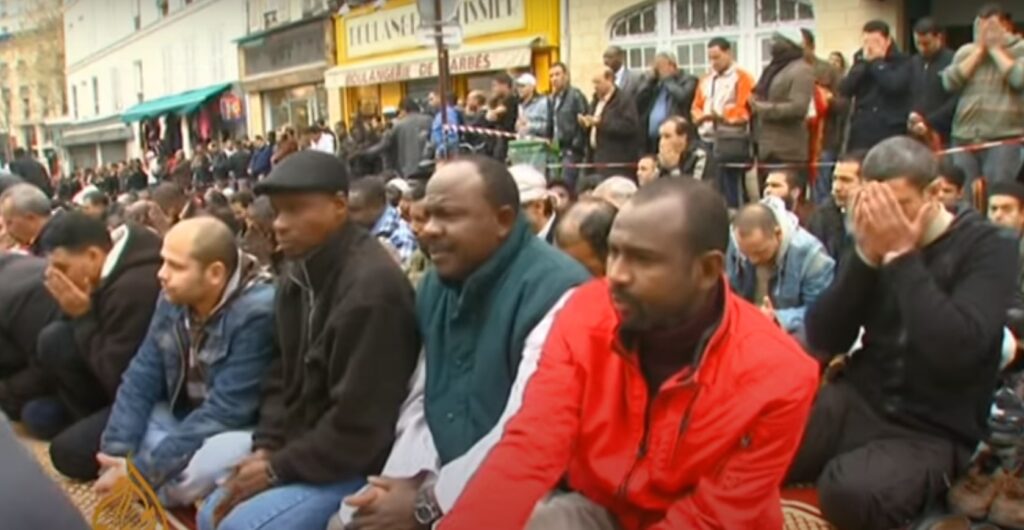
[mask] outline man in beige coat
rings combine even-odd
[[[814,69],[803,59],[804,53],[800,44],[777,32],[773,37],[771,61],[762,74],[751,98],[751,106],[755,119],[754,138],[758,147],[758,160],[762,162],[779,162],[806,163],[809,155],[809,135],[806,122],[814,91]]]

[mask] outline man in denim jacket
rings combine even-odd
[[[128,457],[168,505],[190,504],[205,495],[228,470],[251,451],[251,428],[256,424],[262,378],[273,357],[273,308],[274,290],[267,277],[261,276],[255,259],[239,252],[229,229],[215,218],[204,217],[181,222],[166,235],[162,251],[164,262],[159,274],[163,291],[144,342],[124,375],[97,457],[104,471],[95,488],[101,493],[108,491],[125,472],[124,457]]]
[[[809,308],[832,282],[834,275],[834,261],[827,253],[823,245],[807,231],[800,227],[795,216],[786,211],[782,200],[770,196],[759,203],[751,204],[741,210],[734,221],[731,241],[728,249],[726,263],[730,284],[734,291],[748,301],[760,306],[764,314],[777,322],[784,329],[801,340],[804,335],[804,315]]]

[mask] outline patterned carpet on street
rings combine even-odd
[[[30,452],[49,478],[58,484],[74,504],[81,512],[85,520],[91,523],[97,507],[100,503],[100,499],[92,490],[92,483],[75,481],[67,479],[54,469],[49,456],[49,444],[27,436],[19,425],[15,424],[14,428],[21,442]],[[170,530],[190,530],[194,528],[193,520],[184,519],[189,523],[185,524],[172,513],[167,513]],[[135,530],[134,526],[129,527],[125,526],[122,530]]]
[[[69,480],[60,475],[53,467],[49,457],[49,444],[29,437],[16,424],[15,429],[25,447],[30,451],[46,474],[53,480],[58,483],[87,521],[92,521],[94,513],[100,500],[92,491],[92,484]],[[822,518],[817,506],[817,497],[813,489],[788,489],[783,491],[783,510],[785,525],[783,530],[835,530]],[[195,524],[187,516],[180,520],[172,513],[168,513],[169,525],[175,530],[191,530]],[[185,520],[190,524],[182,524]]]

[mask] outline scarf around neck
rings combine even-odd
[[[776,76],[791,63],[798,60],[803,60],[804,54],[803,50],[794,46],[788,46],[786,49],[774,55],[771,61],[764,71],[755,88],[756,95],[762,100],[768,100],[770,87]]]

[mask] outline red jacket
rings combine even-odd
[[[749,304],[726,289],[723,319],[697,362],[697,371],[684,370],[664,383],[648,411],[648,390],[635,352],[626,352],[617,338],[618,320],[605,281],[595,281],[579,289],[570,299],[550,332],[538,369],[526,387],[522,405],[508,425],[501,440],[481,466],[440,526],[441,530],[522,529],[539,501],[566,476],[572,489],[611,511],[625,530],[710,529],[782,529],[779,488],[800,441],[818,383],[818,366],[790,337]]]

